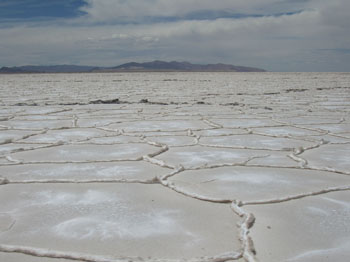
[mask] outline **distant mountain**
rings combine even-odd
[[[0,73],[26,73],[26,71],[21,69],[18,67],[3,67],[1,68],[0,69]]]
[[[0,68],[0,73],[72,73],[87,72],[91,72],[98,67],[88,66],[66,65],[41,66],[37,66],[27,65],[29,66],[11,67],[4,67]]]
[[[119,66],[107,69],[109,71],[169,71],[192,71],[196,72],[205,71],[213,71],[236,72],[264,72],[265,70],[257,68],[240,66],[236,66],[232,65],[219,63],[217,64],[208,64],[206,65],[194,64],[187,62],[175,62],[177,61],[167,62],[161,61],[155,60],[157,61],[142,63],[136,63],[134,62],[123,64]]]
[[[64,65],[42,66],[30,66],[32,65],[16,67],[4,67],[0,68],[0,73],[76,73],[99,72],[143,72],[154,71],[163,72],[161,71],[170,72],[168,71],[191,72],[265,72],[265,70],[251,67],[237,66],[226,64],[208,64],[206,65],[194,64],[187,62],[178,62],[174,61],[170,62],[161,61],[155,60],[157,61],[141,63],[132,62],[113,67],[80,66],[74,65]]]

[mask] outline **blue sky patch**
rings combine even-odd
[[[0,20],[7,20],[11,19],[16,20],[34,20],[44,18],[73,18],[84,14],[78,9],[87,3],[82,0],[0,0]]]

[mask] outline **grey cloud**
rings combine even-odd
[[[3,65],[70,63],[92,65],[111,66],[131,61],[144,61],[157,59],[168,60],[185,60],[198,63],[221,62],[260,67],[273,71],[350,71],[349,55],[345,53],[318,51],[316,50],[345,50],[349,45],[348,21],[345,17],[350,8],[346,0],[336,0],[329,2],[320,0],[298,1],[298,5],[293,5],[291,1],[280,1],[270,0],[264,1],[265,6],[259,1],[203,1],[186,0],[176,1],[153,0],[153,10],[138,1],[126,1],[90,0],[89,13],[85,17],[49,25],[41,24],[0,28],[1,43],[0,50]],[[167,6],[167,15],[181,15],[200,10],[201,8],[222,10],[226,8],[241,8],[240,12],[256,12],[263,7],[262,13],[282,12],[300,8],[304,11],[288,15],[275,16],[247,17],[238,19],[224,18],[208,20],[182,20],[142,24],[128,23],[99,23],[99,19],[118,16],[118,11],[122,15],[131,17],[141,15],[157,15],[162,6]],[[114,4],[125,9],[116,10]],[[292,5],[285,10],[283,5]],[[111,9],[109,14],[105,9]],[[269,3],[274,7],[268,8]]]
[[[136,0],[126,0],[122,1],[110,0],[85,0],[87,4],[80,9],[86,13],[88,17],[94,21],[137,21],[150,20],[151,17],[170,17],[189,18],[192,16],[197,17],[202,13],[220,14],[224,15],[233,14],[237,14],[241,16],[258,15],[269,15],[292,12],[299,11],[305,7],[305,2],[300,2],[293,4],[288,2],[277,0],[266,0],[262,1],[256,0],[218,0],[214,1],[210,0],[146,0],[142,1]]]

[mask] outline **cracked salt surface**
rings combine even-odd
[[[301,156],[307,160],[310,166],[314,166],[328,168],[334,168],[337,170],[341,170],[345,172],[350,172],[350,144],[337,145],[333,145],[325,145],[322,147],[303,153]]]
[[[165,175],[169,173],[169,170],[146,162],[120,161],[121,162],[99,163],[80,163],[46,164],[36,164],[16,165],[0,166],[0,174],[7,174],[7,178],[13,181],[18,181],[16,182],[35,180],[39,181],[54,180],[76,180],[74,181],[105,180],[139,180],[144,181],[151,180],[155,177]]]
[[[230,136],[210,138],[209,137],[201,139],[201,143],[205,145],[211,145],[215,146],[216,145],[224,147],[241,147],[262,149],[287,151],[302,146],[311,146],[312,143],[305,141],[299,141],[295,139],[283,138],[270,137],[255,135],[242,135],[240,136],[236,135],[234,136]]]
[[[238,251],[240,244],[235,238],[236,230],[234,221],[238,221],[228,206],[214,206],[208,203],[190,199],[170,191],[166,188],[155,185],[108,185],[90,184],[77,187],[73,185],[33,185],[29,188],[25,185],[11,185],[1,190],[1,201],[2,211],[13,216],[16,222],[11,231],[3,232],[0,236],[1,243],[8,245],[32,246],[48,249],[54,245],[55,249],[61,251],[116,256],[135,256],[175,258],[180,252],[182,257],[190,257],[194,250],[199,255],[213,255],[223,253],[234,248]],[[221,214],[220,221],[221,227],[213,229],[217,223],[217,211]],[[220,236],[220,239],[212,238],[213,235]],[[161,245],[161,249],[152,245]],[[5,200],[4,196],[10,197]]]
[[[304,192],[321,190],[324,188],[342,186],[348,182],[348,177],[342,175],[338,175],[328,172],[324,172],[309,170],[299,170],[288,168],[277,168],[237,166],[233,167],[223,167],[206,169],[202,169],[190,171],[184,171],[171,179],[175,184],[180,186],[190,192],[193,192],[210,197],[229,199],[247,200],[252,201],[257,200],[261,201],[269,199],[280,198],[303,193]]]
[[[277,205],[255,206],[245,208],[250,212],[253,212],[256,216],[260,218],[252,230],[251,234],[255,240],[255,245],[257,252],[261,254],[260,259],[263,261],[300,261],[311,262],[320,261],[347,261],[350,256],[350,230],[349,226],[350,220],[350,207],[349,202],[350,196],[350,192],[336,192],[321,196],[317,196],[283,203]],[[283,238],[279,237],[282,233]]]
[[[122,74],[75,74],[1,75],[0,82],[3,91],[0,103],[0,261],[9,262],[26,261],[30,262],[55,261],[121,262],[138,261],[160,262],[289,261],[348,261],[349,255],[349,195],[350,187],[349,156],[350,75],[333,73],[266,73],[262,74],[202,73],[128,73]]]
[[[82,162],[90,162],[91,160],[102,161],[137,159],[141,157],[149,151],[157,152],[157,148],[155,148],[149,145],[140,144],[136,144],[110,145],[91,145],[82,144],[78,145],[63,145],[56,148],[51,148],[37,149],[35,155],[30,152],[22,152],[11,154],[10,156],[15,159],[20,159],[20,161],[25,161],[33,163],[52,162],[69,162],[73,161]]]

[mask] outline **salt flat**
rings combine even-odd
[[[350,227],[350,73],[102,73],[98,74],[62,74],[0,75],[0,261],[8,262],[75,261],[103,262],[150,261],[196,262],[203,261],[273,262],[288,261],[346,261],[350,259],[349,243]]]

